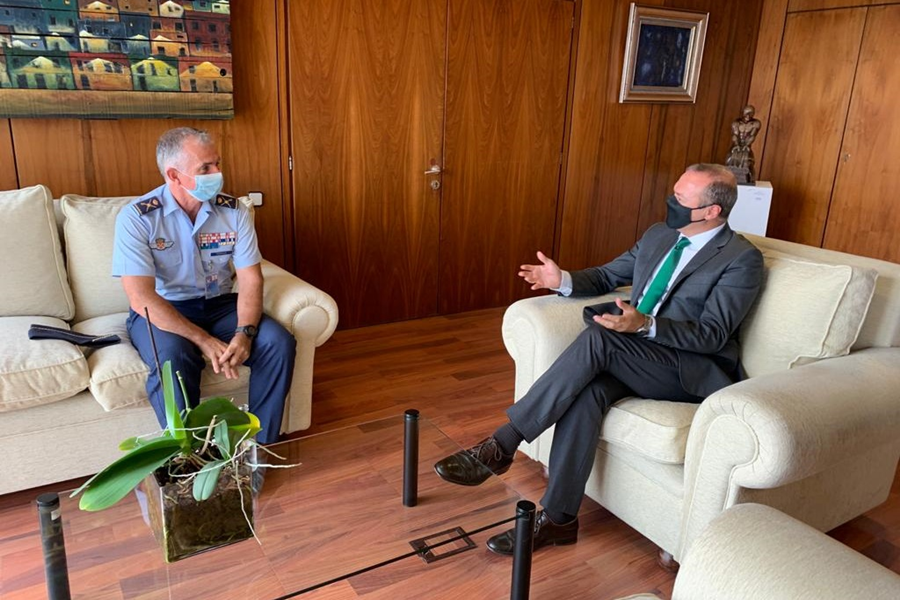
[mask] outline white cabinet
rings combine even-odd
[[[768,221],[772,198],[773,189],[770,182],[757,181],[755,185],[738,185],[738,199],[728,219],[729,224],[732,229],[739,232],[762,236],[766,235]]]

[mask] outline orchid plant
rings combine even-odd
[[[219,397],[206,400],[193,409],[187,408],[183,414],[179,412],[175,400],[171,363],[167,361],[162,368],[162,382],[167,424],[166,429],[154,438],[132,437],[122,442],[119,448],[127,453],[91,478],[72,493],[73,497],[81,493],[80,508],[86,511],[99,511],[114,505],[138,485],[146,477],[166,465],[169,478],[188,478],[193,480],[192,489],[193,497],[199,501],[206,500],[212,495],[224,466],[231,463],[235,466],[231,473],[237,473],[236,462],[255,442],[252,437],[261,429],[259,419],[251,413],[240,410],[227,398]],[[183,397],[187,397],[183,381],[178,375]]]

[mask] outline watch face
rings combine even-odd
[[[257,327],[252,325],[244,326],[237,327],[236,332],[244,333],[247,336],[251,338],[255,337],[258,331]]]

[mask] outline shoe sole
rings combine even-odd
[[[480,485],[489,479],[489,477],[479,482],[465,482],[453,480],[446,477],[434,466],[433,469],[440,478],[445,481],[453,484],[471,487],[475,487]],[[491,472],[494,476],[498,476],[507,472],[511,468],[511,464],[496,472],[492,471]]]
[[[570,539],[568,538],[551,542],[546,543],[538,548],[534,548],[533,552],[536,552],[544,548],[552,546],[558,546],[573,545],[577,543],[577,537]],[[498,555],[503,556],[513,556],[513,552],[506,553],[495,549],[490,546],[487,546],[490,551]]]

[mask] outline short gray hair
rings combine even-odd
[[[209,145],[214,143],[211,137],[207,131],[190,127],[178,127],[166,131],[159,139],[156,150],[156,158],[158,167],[164,179],[166,179],[166,169],[172,166],[183,170],[183,145],[189,139],[197,139],[202,145]]]
[[[712,181],[704,190],[703,194],[706,204],[715,204],[721,206],[721,217],[727,219],[737,200],[737,181],[735,175],[726,167],[718,164],[704,163],[699,163],[689,166],[685,171],[690,172],[700,172],[710,175]]]

